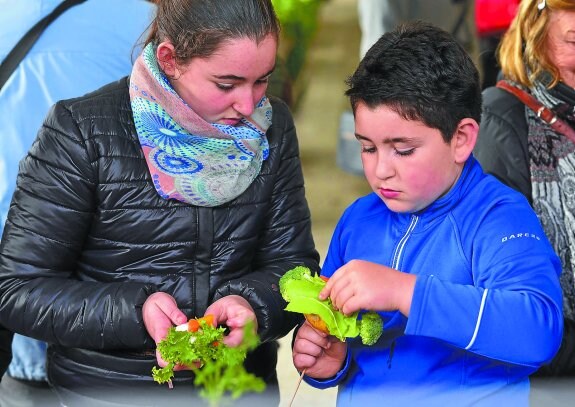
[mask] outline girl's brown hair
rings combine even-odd
[[[178,63],[185,64],[193,57],[209,57],[220,47],[223,42],[233,39],[246,37],[259,42],[269,35],[279,38],[280,26],[272,4],[270,0],[157,0],[157,13],[152,23],[145,44],[151,43],[157,45],[166,40],[171,42],[175,49],[175,56]]]

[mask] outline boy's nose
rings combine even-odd
[[[392,177],[395,173],[395,171],[392,164],[391,164],[390,160],[383,158],[379,157],[375,171],[375,175],[380,179],[386,179]]]

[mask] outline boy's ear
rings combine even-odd
[[[178,70],[175,57],[175,51],[174,47],[172,43],[168,41],[164,41],[158,45],[156,52],[156,58],[160,67],[168,77],[172,78],[178,76]]]
[[[470,156],[476,143],[479,130],[479,125],[474,119],[468,118],[464,118],[459,123],[453,137],[451,142],[454,158],[456,163],[463,164]]]

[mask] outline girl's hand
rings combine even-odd
[[[294,365],[299,372],[305,370],[305,375],[318,379],[326,379],[335,376],[341,369],[344,363],[347,352],[347,344],[334,337],[319,331],[315,329],[306,321],[299,329],[297,333],[292,351],[293,361]]]
[[[253,321],[257,333],[257,321],[255,313],[248,301],[242,297],[237,295],[231,295],[222,298],[216,301],[208,307],[205,313],[214,315],[215,325],[224,325],[228,327],[230,331],[223,341],[227,346],[234,347],[240,345],[243,339],[243,328],[248,321]]]
[[[170,295],[164,292],[156,292],[147,298],[142,308],[142,312],[144,323],[148,333],[152,338],[156,344],[165,338],[170,327],[182,324],[187,321],[187,317],[178,307],[174,298]],[[161,357],[158,351],[155,351],[159,367],[165,367],[167,364]],[[176,366],[175,370],[182,370],[187,368],[184,366]]]

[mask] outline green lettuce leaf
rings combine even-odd
[[[199,387],[201,397],[209,401],[210,406],[217,406],[225,395],[229,394],[232,399],[236,399],[246,392],[262,392],[265,388],[265,382],[260,378],[246,371],[243,364],[248,352],[256,348],[260,342],[255,330],[254,322],[247,323],[244,327],[244,339],[238,347],[228,347],[223,342],[225,329],[221,327],[214,327],[201,320],[200,324],[201,328],[198,332],[177,331],[172,327],[165,338],[157,344],[157,348],[163,358],[168,364],[163,368],[152,367],[152,376],[157,383],[170,383],[174,375],[173,368],[179,364],[189,366],[195,373],[194,385]]]
[[[331,335],[335,336],[340,340],[344,341],[346,337],[355,337],[359,335],[360,331],[360,324],[357,318],[358,312],[347,316],[336,310],[332,305],[330,299],[320,300],[318,297],[326,282],[318,276],[312,275],[310,270],[302,266],[298,266],[285,274],[280,280],[280,291],[283,297],[288,303],[286,310],[306,314],[317,314],[326,324]]]

